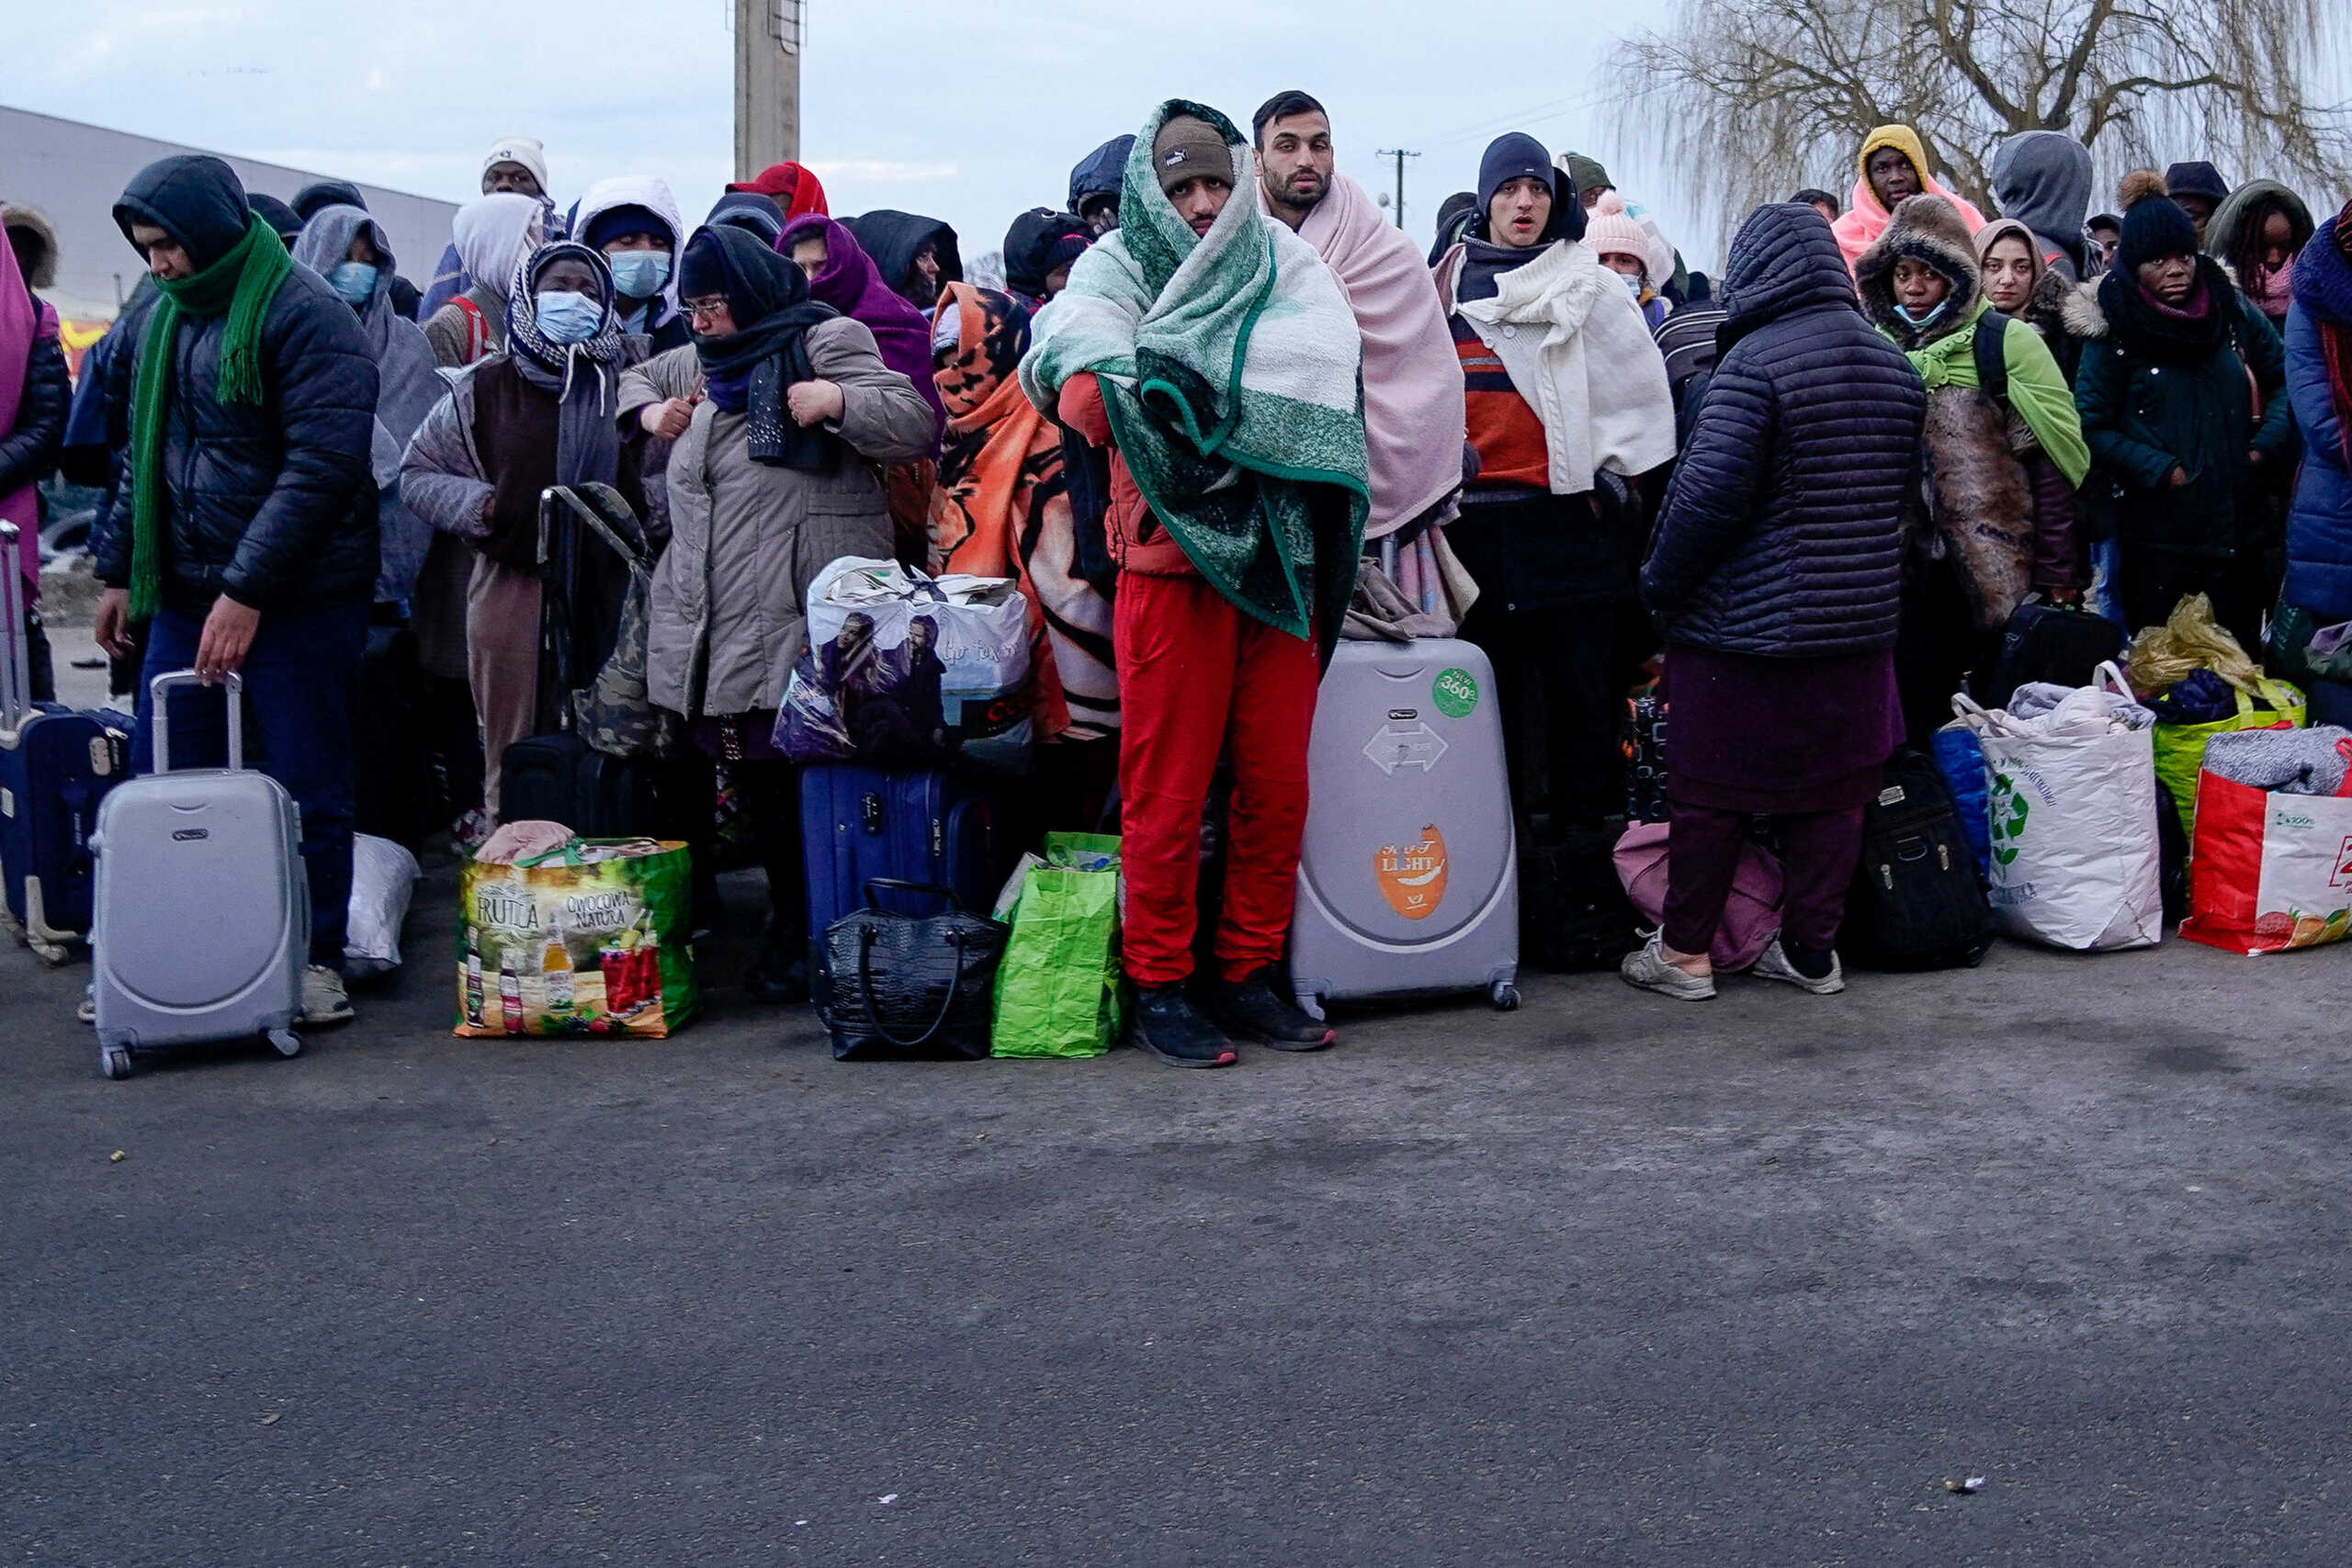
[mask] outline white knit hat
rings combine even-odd
[[[517,164],[529,171],[543,195],[548,190],[548,176],[543,143],[539,139],[520,135],[509,135],[494,142],[483,160],[482,171],[485,175],[494,165],[503,163]]]

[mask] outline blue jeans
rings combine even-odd
[[[261,769],[286,787],[300,809],[303,854],[311,902],[311,962],[341,970],[352,879],[355,799],[350,734],[352,701],[366,638],[368,610],[362,605],[288,614],[264,614],[243,665],[247,750],[262,753]],[[131,757],[135,775],[153,772],[152,681],[159,674],[192,668],[203,623],[167,608],[159,610],[148,631]],[[175,768],[225,766],[227,739],[224,692],[175,693],[171,716],[171,762]]]

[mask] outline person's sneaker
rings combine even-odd
[[[1193,1007],[1182,981],[1166,987],[1140,987],[1128,1030],[1133,1043],[1170,1066],[1191,1068],[1214,1068],[1234,1064],[1238,1057],[1230,1042]]]
[[[1663,957],[1661,933],[1652,931],[1643,946],[1623,958],[1620,974],[1627,983],[1679,1000],[1709,1000],[1717,996],[1713,976],[1693,976]]]
[[[1845,987],[1841,962],[1833,952],[1828,974],[1818,978],[1805,976],[1795,967],[1784,951],[1780,935],[1776,933],[1748,973],[1758,977],[1789,983],[1816,996],[1841,993]]]
[[[1213,1020],[1230,1037],[1253,1042],[1277,1050],[1301,1052],[1322,1050],[1336,1043],[1336,1031],[1300,1010],[1292,999],[1274,989],[1279,971],[1272,965],[1258,970],[1243,982],[1221,981],[1212,1006]]]
[[[309,964],[303,972],[301,989],[301,1011],[297,1022],[302,1027],[320,1028],[350,1021],[355,1016],[342,975],[334,969],[320,964]]]
[[[804,944],[797,936],[783,940],[770,937],[745,976],[745,987],[756,1001],[776,1005],[807,1002],[810,998],[809,977]]]

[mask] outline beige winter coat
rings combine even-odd
[[[692,718],[775,709],[805,640],[805,596],[819,570],[842,556],[890,557],[892,539],[879,466],[928,453],[936,435],[933,410],[906,378],[884,366],[868,328],[844,316],[809,328],[805,342],[815,376],[842,388],[843,412],[827,426],[850,448],[837,471],[827,476],[754,463],[748,458],[745,419],[703,400],[669,454],[666,471],[672,538],[653,574],[649,603],[649,693],[651,702]],[[651,401],[695,396],[702,378],[695,349],[688,345],[658,355],[623,374],[619,403],[624,419]]]

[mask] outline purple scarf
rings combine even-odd
[[[795,219],[786,227],[774,248],[788,258],[797,241],[813,233],[823,235],[828,261],[809,282],[809,297],[864,324],[871,332],[886,367],[907,377],[934,412],[934,434],[931,456],[936,458],[946,416],[933,383],[930,322],[925,316],[886,285],[874,263],[848,229],[826,215],[810,213]]]

